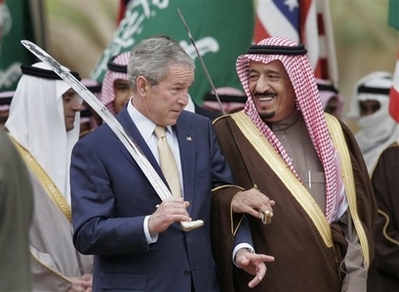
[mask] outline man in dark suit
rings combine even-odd
[[[132,50],[128,69],[129,81],[133,91],[133,96],[127,106],[116,117],[141,150],[166,185],[168,184],[159,164],[159,157],[154,129],[158,126],[165,127],[167,140],[177,164],[176,176],[180,179],[177,189],[170,188],[175,198],[161,199],[150,182],[151,178],[147,177],[107,124],[102,125],[79,141],[73,149],[71,169],[72,208],[75,246],[82,253],[95,255],[93,279],[93,291],[219,291],[219,284],[211,248],[210,228],[211,206],[211,192],[216,195],[238,194],[231,207],[234,212],[250,214],[259,218],[259,210],[272,210],[273,203],[256,189],[245,190],[235,185],[231,172],[221,153],[209,119],[184,110],[188,100],[188,90],[194,79],[194,64],[192,58],[174,41],[166,37],[155,37],[143,41]],[[265,261],[273,261],[272,257],[251,252],[251,238],[245,236],[245,225],[240,229],[243,240],[237,240],[237,251],[233,254],[236,264],[256,276],[249,285],[256,285],[266,273]],[[203,219],[204,226],[185,233],[179,222],[192,220]]]

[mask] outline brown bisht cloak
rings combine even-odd
[[[399,165],[399,143],[395,144],[387,148],[381,155],[373,174],[372,179],[373,186],[378,206],[378,216],[373,229],[373,237],[375,241],[375,257],[369,272],[368,285],[368,291],[373,292],[379,291],[384,292],[399,291],[399,181],[398,177]]]
[[[237,125],[231,114],[215,120],[214,124],[222,151],[230,165],[238,184],[246,188],[250,188],[255,184],[263,193],[276,202],[272,224],[265,225],[258,219],[248,215],[256,252],[275,256],[275,261],[267,264],[266,276],[258,286],[253,289],[248,289],[247,284],[254,277],[235,267],[231,260],[233,236],[240,214],[233,216],[229,207],[232,197],[224,196],[213,196],[213,204],[212,233],[214,253],[220,275],[222,291],[270,291],[274,292],[301,291],[340,291],[344,274],[339,272],[339,265],[345,255],[346,245],[345,237],[338,224],[328,224],[323,213],[316,203],[311,206],[302,203],[298,197],[299,189],[285,184],[270,166],[265,161],[255,148],[256,143],[265,138],[255,131],[253,138],[250,142]],[[376,206],[371,184],[362,155],[352,135],[346,125],[341,123],[352,167],[355,184],[356,196],[355,206],[363,234],[363,239],[366,246],[367,258],[372,258],[372,246],[370,240],[370,232],[376,213]],[[252,129],[244,129],[246,133],[252,132]],[[244,115],[243,111],[233,115]]]

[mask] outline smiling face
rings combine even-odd
[[[70,131],[74,128],[74,124],[76,113],[77,112],[81,111],[82,107],[80,99],[76,92],[71,88],[68,90],[62,95],[64,111],[65,124],[66,132]]]
[[[171,65],[169,72],[166,77],[161,80],[157,85],[151,85],[149,81],[144,76],[139,76],[137,81],[139,97],[136,101],[136,95],[133,99],[134,105],[141,113],[154,122],[159,125],[165,126],[174,125],[176,122],[178,117],[188,103],[188,91],[194,80],[194,70],[178,65]]]
[[[251,61],[249,68],[249,89],[253,98],[255,105],[260,116],[265,122],[277,122],[286,118],[292,114],[296,106],[294,89],[287,73],[283,65],[278,59],[267,64]]]

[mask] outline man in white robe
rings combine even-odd
[[[63,81],[43,63],[37,63],[32,66],[21,66],[23,74],[19,82],[10,108],[9,117],[5,125],[11,139],[23,158],[29,170],[34,191],[34,213],[29,232],[31,259],[31,270],[33,278],[33,291],[90,291],[92,283],[92,258],[79,254],[73,246],[72,237],[70,196],[69,183],[69,169],[71,150],[79,137],[79,112],[81,108],[81,100],[76,93],[67,83]]]

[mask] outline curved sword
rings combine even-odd
[[[209,83],[215,95],[217,101],[221,109],[222,114],[225,115],[226,113],[222,104],[219,96],[217,92],[214,84],[208,70],[202,57],[200,54],[198,49],[192,36],[189,28],[179,8],[177,8],[178,13],[181,20],[182,21],[185,28],[192,44],[196,52],[201,64]]]
[[[181,19],[193,46],[201,63],[203,69],[207,77],[209,83],[211,87],[215,94],[215,96],[223,114],[225,115],[226,114],[224,108],[218,95],[214,84],[207,68],[201,56],[189,29],[183,16],[179,8],[177,8],[178,13],[180,18]],[[270,213],[262,212],[260,210],[261,220],[264,224],[269,224],[271,221],[270,211],[266,211]],[[249,180],[253,181],[252,180],[248,168],[242,155],[243,152],[239,149],[239,152],[243,162],[244,167],[247,173]],[[227,119],[227,124],[232,134],[237,146],[240,148],[239,143],[238,143],[235,135],[231,128],[229,121]],[[258,189],[257,185],[254,182],[253,187],[254,188]]]
[[[79,94],[108,125],[123,144],[139,166],[155,190],[162,201],[174,197],[171,193],[151,164],[138,146],[115,117],[92,93],[67,70],[62,67],[62,65],[37,45],[27,40],[21,40],[21,43],[31,52],[43,62],[50,66],[54,72],[58,75]],[[194,220],[196,221],[184,222],[180,222],[183,230],[188,231],[203,226],[204,222],[201,220]]]

